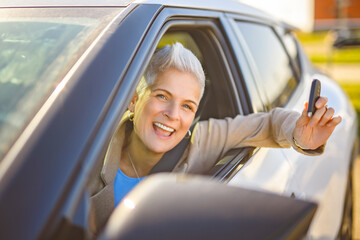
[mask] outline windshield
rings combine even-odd
[[[0,161],[11,146],[15,140],[68,71],[111,19],[118,13],[119,9],[108,8],[104,9],[83,9],[77,8],[55,9],[50,8],[46,9],[0,9]]]

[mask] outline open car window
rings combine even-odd
[[[161,38],[156,48],[160,48],[168,44],[172,44],[179,41],[184,47],[192,51],[200,61],[203,67],[206,77],[205,91],[194,120],[194,124],[199,121],[206,120],[212,118],[219,119],[223,119],[227,117],[234,117],[242,112],[237,94],[236,87],[233,83],[233,76],[227,62],[232,61],[227,57],[223,48],[223,43],[217,37],[217,27],[211,22],[209,26],[201,27],[192,27],[177,25],[171,26]],[[220,180],[224,180],[240,169],[239,166],[252,156],[252,148],[236,149],[225,154],[212,168],[206,170],[201,174],[208,175],[212,175]],[[184,148],[179,151],[184,151]]]

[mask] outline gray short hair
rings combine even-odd
[[[191,51],[186,49],[181,43],[177,42],[172,45],[167,45],[156,51],[152,57],[143,77],[140,82],[137,88],[137,92],[139,96],[143,94],[146,88],[150,87],[155,84],[156,79],[159,72],[163,72],[170,68],[173,68],[183,72],[187,72],[193,74],[197,78],[202,90],[201,91],[200,100],[203,94],[205,85],[205,76],[204,71],[199,60]]]

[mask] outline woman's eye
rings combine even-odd
[[[157,96],[157,97],[162,99],[166,99],[165,95],[161,94],[159,94],[155,96]]]
[[[191,110],[192,110],[192,107],[186,104],[184,104],[183,107],[188,109]]]

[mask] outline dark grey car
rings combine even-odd
[[[205,93],[197,114],[197,119],[220,118],[269,110],[275,107],[286,107],[298,110],[297,99],[304,100],[309,76],[320,73],[312,68],[291,32],[291,27],[255,9],[234,1],[122,1],[109,0],[100,2],[60,1],[56,2],[32,1],[0,2],[0,239],[90,238],[88,215],[91,210],[89,186],[98,174],[112,136],[123,114],[151,56],[157,47],[178,41],[194,52],[200,60],[206,73],[207,81]],[[315,213],[316,205],[311,198],[299,200],[296,194],[279,194],[248,190],[214,182],[226,183],[232,180],[251,159],[261,154],[261,148],[235,149],[204,174],[206,178],[175,176],[163,174],[151,176],[131,194],[136,205],[133,215],[124,213],[128,207],[122,203],[115,211],[100,238],[137,239],[145,237],[157,239],[200,239],[232,238],[242,236],[276,239],[281,238],[297,238],[305,236]],[[344,150],[350,164],[356,134],[352,130],[356,128],[350,109],[345,135],[350,146]],[[329,95],[346,98],[339,90],[331,90]],[[140,197],[136,193],[152,188],[151,193]],[[346,210],[338,217],[348,219],[350,212]],[[182,218],[167,217],[186,212]],[[341,203],[347,208],[345,201],[346,194],[341,196]],[[199,188],[215,190],[198,193]],[[222,204],[232,197],[239,200]],[[343,222],[345,236],[349,227]],[[151,221],[158,216],[158,225]],[[131,225],[120,225],[124,222],[131,222]],[[208,205],[201,204],[208,198]],[[341,233],[339,223],[336,231]],[[254,34],[239,34],[240,31]],[[151,213],[145,209],[155,209]],[[278,159],[285,158],[281,153]],[[184,198],[189,200],[185,205]]]

